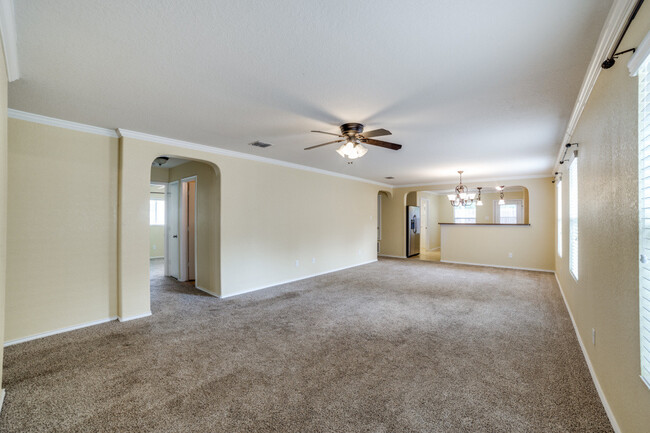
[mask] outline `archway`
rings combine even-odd
[[[187,282],[185,286],[194,288],[215,296],[219,296],[220,266],[219,254],[220,200],[220,182],[218,169],[210,162],[167,155],[162,155],[155,158],[151,166],[150,187],[150,226],[149,230],[150,246],[150,292],[154,281],[160,283],[161,278],[171,278],[181,282]],[[160,191],[164,191],[164,205],[160,203]]]

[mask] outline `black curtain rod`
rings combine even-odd
[[[612,54],[602,63],[601,67],[604,69],[609,69],[615,64],[615,60],[618,55],[631,51],[634,52],[635,48],[630,49],[617,53],[618,48],[624,37],[631,23],[636,16],[640,8],[644,2],[644,0],[639,0],[636,5],[616,45],[612,51]]]

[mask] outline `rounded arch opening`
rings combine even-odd
[[[151,161],[150,176],[149,215],[150,295],[165,282],[170,283],[182,282],[184,287],[197,288],[197,295],[205,292],[214,296],[219,296],[221,291],[220,252],[221,236],[220,232],[221,204],[221,175],[219,167],[210,161],[169,154],[159,154]],[[164,198],[159,197],[164,190]],[[161,219],[160,213],[165,214]]]

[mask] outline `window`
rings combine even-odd
[[[510,200],[505,200],[504,204],[499,204],[497,200],[493,200],[494,206],[494,222],[500,224],[519,224],[523,223],[524,205],[523,200],[517,199]]]
[[[640,347],[641,377],[650,388],[650,242],[650,184],[650,57],[646,55],[645,59],[638,68],[639,86],[638,100],[639,104],[639,129],[638,133],[639,141],[638,147],[639,151],[639,251],[640,255],[639,274]],[[650,37],[650,33],[639,47],[638,54],[643,52],[642,46]]]
[[[165,201],[161,199],[150,199],[150,225],[165,225]]]
[[[475,203],[470,206],[462,206],[454,207],[454,223],[476,223],[476,205]]]
[[[574,278],[578,281],[578,165],[577,167],[578,160],[577,155],[571,163],[569,169],[569,265],[570,271]]]
[[[515,204],[501,204],[499,211],[499,224],[517,224],[517,210],[518,206]]]
[[[558,179],[556,186],[556,195],[557,203],[556,207],[557,211],[556,221],[557,233],[557,253],[560,258],[562,257],[562,251],[563,247],[562,242],[562,181]]]

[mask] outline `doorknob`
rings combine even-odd
[[[642,254],[641,256],[640,254],[640,262],[642,263],[646,263],[646,256]]]
[[[179,237],[176,235],[171,236],[174,238],[175,238]]]

